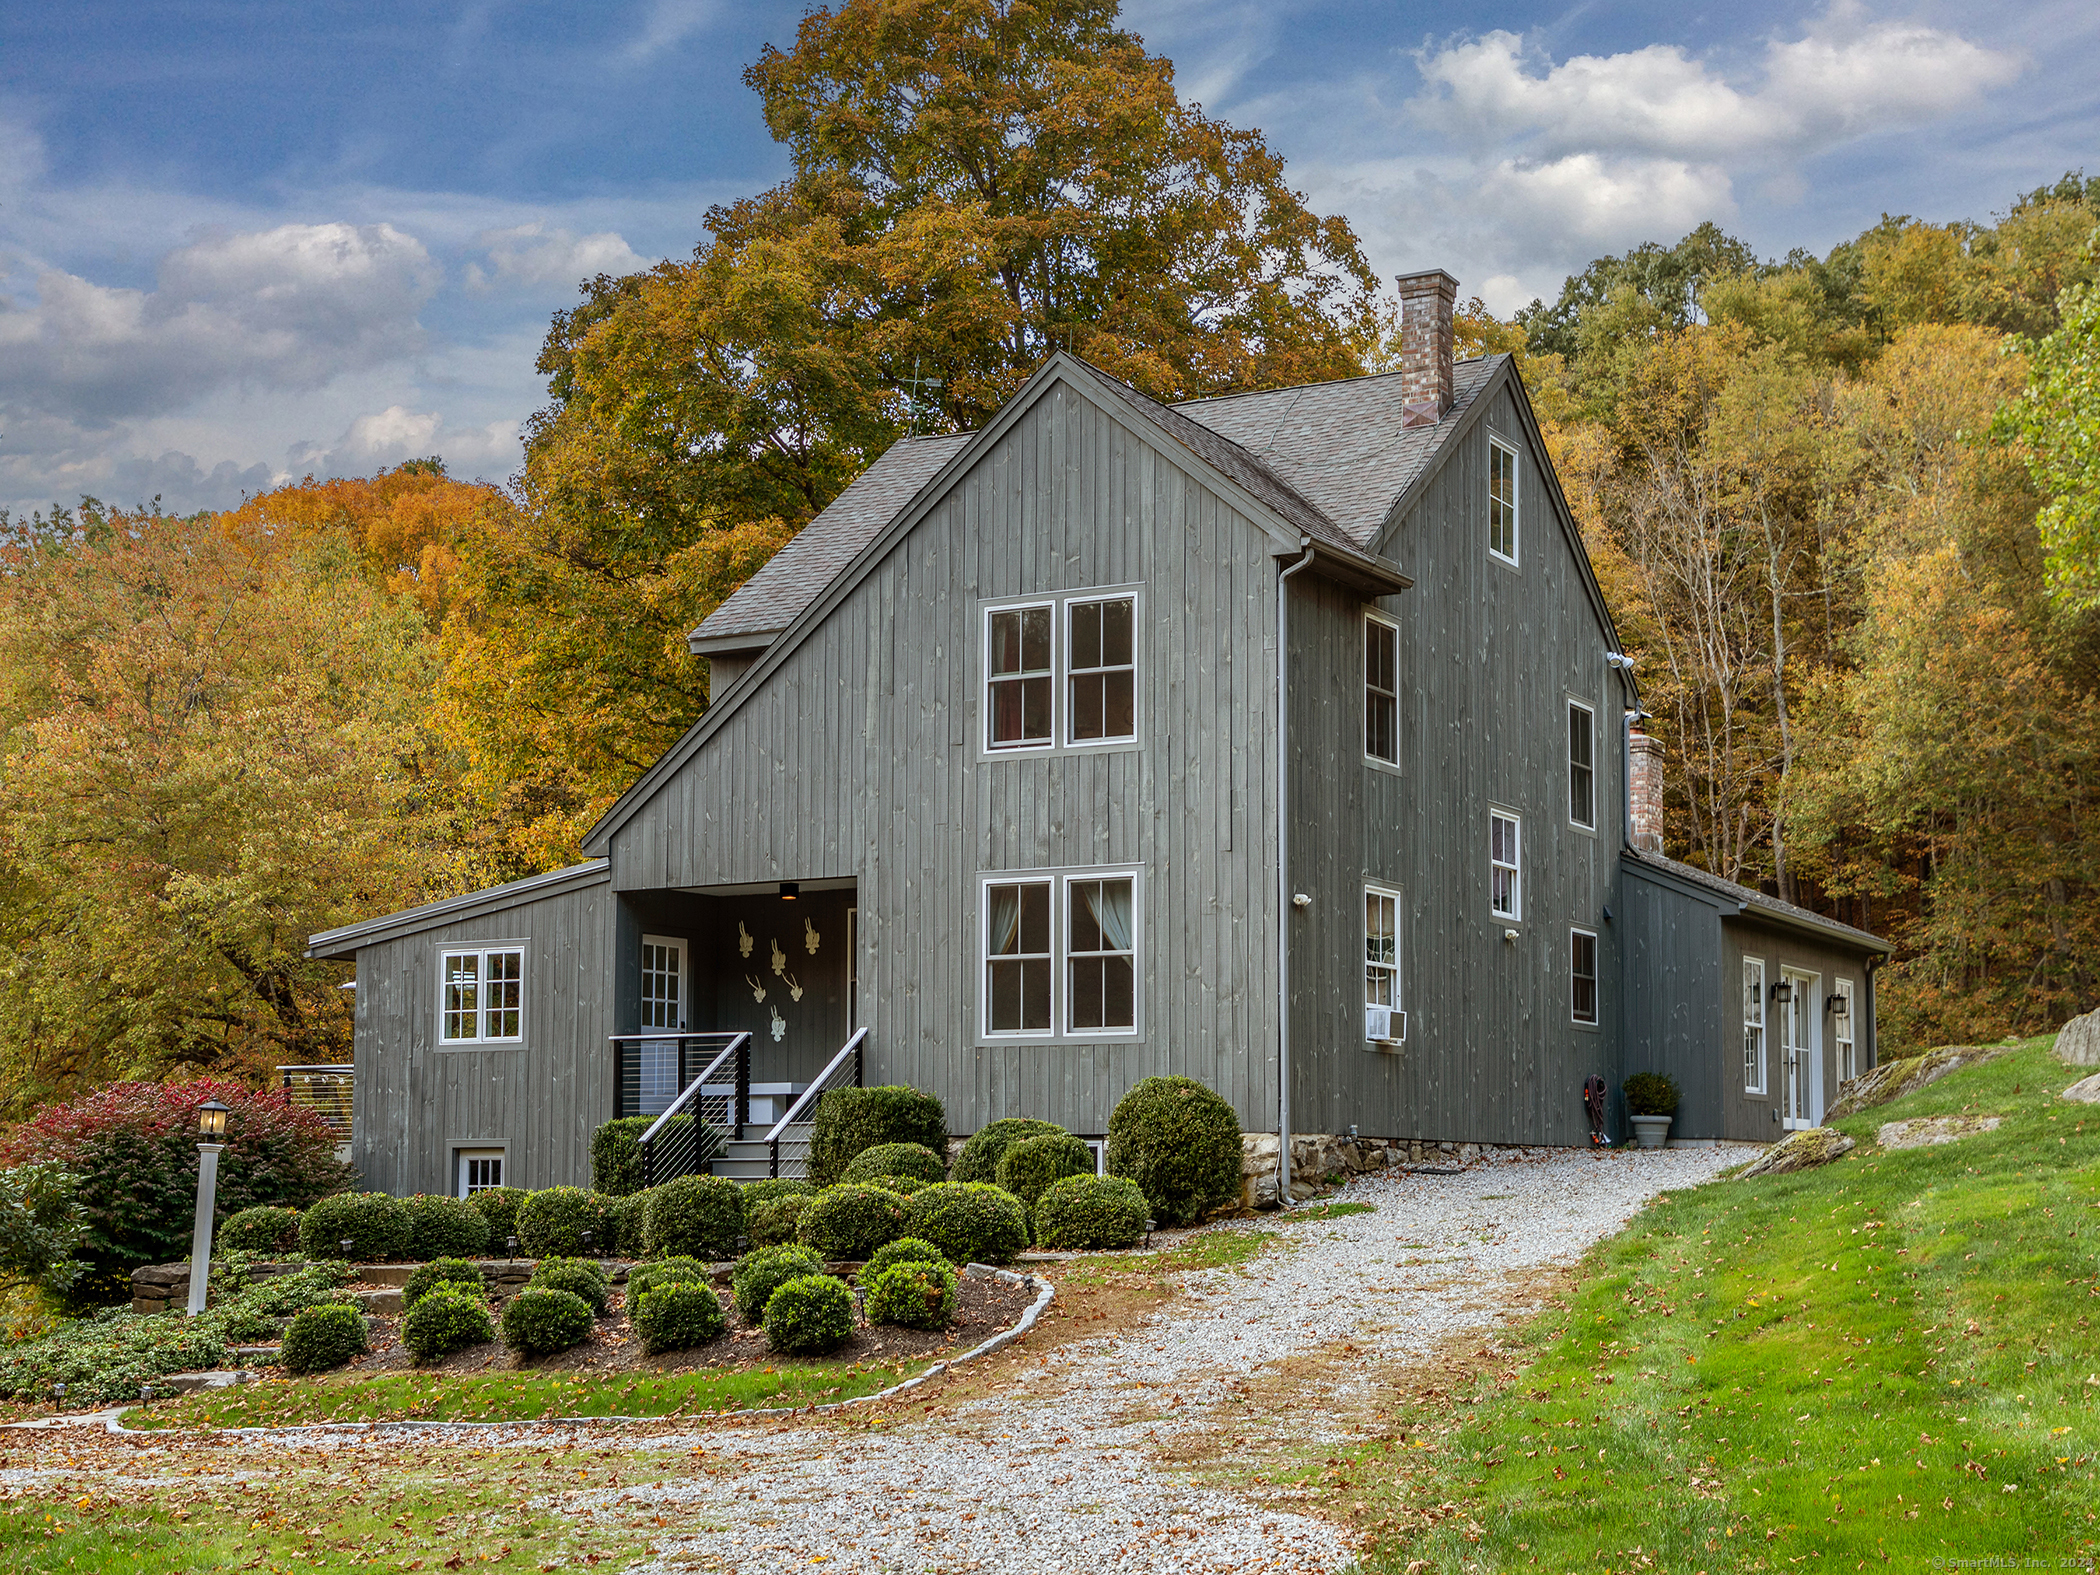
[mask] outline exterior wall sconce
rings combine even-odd
[[[1792,982],[1783,980],[1772,985],[1770,993],[1773,1000],[1778,1003],[1784,1004],[1792,1001],[1793,989]]]
[[[798,900],[799,894],[799,883],[794,881],[781,881],[778,886],[778,895],[781,900],[788,901]]]
[[[1841,994],[1833,994],[1827,998],[1826,1007],[1832,1015],[1839,1017],[1847,1016],[1848,1006],[1846,997]]]

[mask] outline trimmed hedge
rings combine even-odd
[[[795,1241],[800,1218],[813,1201],[813,1194],[790,1194],[758,1203],[750,1208],[747,1218],[746,1234],[752,1246],[771,1246]]]
[[[1053,1182],[1072,1176],[1093,1175],[1096,1168],[1093,1150],[1080,1139],[1067,1133],[1038,1135],[1021,1139],[1007,1148],[997,1167],[997,1184],[1017,1196],[1032,1211],[1041,1193]]]
[[[342,1193],[321,1199],[303,1213],[300,1223],[300,1249],[309,1258],[384,1261],[405,1256],[411,1233],[410,1217],[401,1201],[381,1193]]]
[[[518,1210],[517,1231],[522,1255],[533,1258],[572,1257],[584,1253],[583,1232],[592,1232],[590,1251],[600,1253],[615,1251],[618,1244],[618,1220],[607,1199],[586,1189],[560,1186],[530,1192]]]
[[[419,1363],[429,1363],[459,1350],[493,1341],[497,1332],[489,1310],[478,1291],[471,1294],[455,1284],[443,1284],[431,1290],[403,1315],[399,1337]]]
[[[797,1226],[797,1241],[830,1259],[864,1260],[881,1245],[905,1234],[907,1200],[897,1193],[871,1185],[840,1183],[817,1194],[803,1211]]]
[[[737,1237],[744,1232],[745,1206],[742,1188],[734,1181],[710,1175],[688,1175],[651,1189],[645,1211],[643,1234],[649,1256],[686,1255],[710,1261],[725,1261],[735,1255]]]
[[[950,1179],[955,1182],[996,1182],[998,1164],[1009,1146],[1030,1137],[1064,1134],[1067,1130],[1055,1123],[1029,1118],[1004,1118],[989,1123],[968,1139],[957,1156]]]
[[[608,1280],[603,1270],[592,1261],[567,1258],[548,1258],[537,1264],[528,1282],[528,1287],[564,1290],[573,1293],[589,1305],[594,1316],[604,1317],[608,1302]]]
[[[763,1203],[790,1196],[813,1196],[817,1188],[809,1181],[797,1178],[766,1178],[743,1183],[747,1218],[751,1210]]]
[[[246,1251],[267,1257],[299,1250],[301,1213],[294,1209],[265,1205],[242,1210],[229,1216],[218,1226],[214,1252],[221,1254],[234,1251]]]
[[[571,1348],[589,1338],[594,1320],[589,1302],[567,1289],[528,1287],[513,1296],[504,1307],[500,1322],[504,1340],[512,1349],[527,1355],[550,1354]]]
[[[1121,1249],[1135,1245],[1142,1239],[1151,1207],[1141,1189],[1125,1178],[1074,1174],[1053,1183],[1043,1190],[1035,1205],[1034,1221],[1037,1244],[1051,1250]]]
[[[849,1161],[841,1172],[840,1179],[846,1182],[872,1181],[882,1177],[913,1177],[923,1182],[936,1183],[947,1180],[947,1169],[942,1157],[931,1148],[917,1143],[885,1143],[863,1150]]]
[[[808,1178],[821,1189],[839,1180],[846,1165],[863,1151],[884,1144],[917,1144],[937,1153],[944,1151],[947,1139],[945,1110],[939,1098],[902,1085],[868,1088],[840,1088],[827,1091],[818,1099],[813,1115],[808,1162]]]
[[[718,1295],[705,1283],[678,1281],[655,1285],[639,1298],[630,1317],[647,1353],[653,1354],[704,1345],[719,1337],[726,1327],[726,1317]]]
[[[787,1280],[776,1289],[767,1303],[763,1325],[770,1349],[787,1354],[822,1354],[849,1340],[854,1332],[854,1312],[851,1292],[842,1280],[820,1273]]]
[[[490,1232],[488,1250],[492,1253],[509,1251],[508,1239],[517,1233],[517,1216],[520,1207],[529,1194],[526,1190],[508,1187],[492,1187],[472,1192],[465,1201],[488,1222]]]
[[[367,1349],[365,1318],[360,1309],[349,1304],[331,1303],[307,1307],[293,1315],[284,1333],[279,1358],[280,1365],[289,1373],[302,1374],[337,1368]]]
[[[691,1257],[677,1256],[655,1262],[636,1265],[630,1273],[626,1285],[626,1301],[631,1312],[639,1297],[657,1286],[673,1283],[707,1283],[709,1276],[708,1266]]]
[[[865,1312],[869,1322],[925,1330],[942,1328],[953,1321],[958,1299],[958,1276],[947,1264],[916,1261],[891,1265],[866,1284]]]
[[[410,1275],[403,1288],[402,1299],[404,1308],[411,1307],[441,1285],[455,1285],[478,1297],[486,1296],[483,1276],[475,1263],[462,1258],[442,1257],[420,1264]]]
[[[639,1140],[659,1118],[652,1116],[635,1116],[607,1121],[593,1131],[590,1147],[592,1189],[607,1196],[626,1196],[644,1189]]]
[[[488,1246],[489,1224],[482,1214],[465,1201],[447,1196],[418,1194],[402,1200],[411,1225],[407,1256],[424,1262],[443,1257],[461,1258],[481,1255]]]
[[[952,1265],[944,1254],[932,1243],[916,1237],[902,1237],[886,1244],[870,1256],[861,1269],[858,1279],[864,1285],[884,1270],[900,1263],[917,1262]]]
[[[890,1174],[871,1177],[863,1181],[841,1183],[873,1186],[907,1197],[924,1187],[940,1183],[918,1177]]]
[[[1194,1078],[1176,1076],[1145,1078],[1135,1085],[1117,1106],[1108,1127],[1107,1173],[1132,1180],[1144,1194],[1162,1226],[1188,1225],[1240,1195],[1243,1186],[1239,1121],[1230,1104]]]
[[[906,1201],[908,1234],[935,1245],[952,1263],[965,1264],[972,1261],[1007,1263],[1029,1243],[1027,1210],[1015,1196],[1000,1188],[986,1183],[950,1183],[924,1188]]]
[[[778,1287],[790,1280],[823,1274],[824,1261],[809,1248],[798,1246],[778,1246],[759,1249],[747,1254],[737,1263],[732,1276],[732,1289],[739,1316],[747,1326],[756,1327],[761,1323],[770,1298]]]
[[[645,1256],[645,1226],[647,1205],[655,1189],[650,1189],[622,1196],[607,1197],[607,1210],[616,1239],[615,1256],[634,1260]]]

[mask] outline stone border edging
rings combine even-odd
[[[964,1267],[964,1275],[1038,1287],[1038,1295],[1013,1327],[994,1333],[967,1352],[937,1363],[923,1372],[879,1392],[842,1401],[683,1416],[592,1416],[503,1421],[395,1420],[223,1428],[213,1431],[242,1435],[302,1433],[336,1433],[388,1429],[464,1429],[620,1425],[673,1421],[694,1424],[819,1413],[886,1400],[911,1391],[957,1366],[989,1354],[1030,1332],[1054,1296],[1054,1285],[1041,1277],[972,1262]],[[72,1425],[90,1425],[99,1418],[110,1433],[136,1437],[154,1437],[172,1429],[128,1429],[120,1421],[127,1406],[79,1417]],[[53,1418],[12,1425],[49,1427],[60,1424]]]

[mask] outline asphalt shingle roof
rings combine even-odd
[[[1871,949],[1883,952],[1892,950],[1887,942],[1871,933],[1720,877],[1706,870],[1655,853],[1627,848],[1622,851],[1625,858],[1651,866],[1737,902],[1780,918],[1788,919],[1857,938]]]

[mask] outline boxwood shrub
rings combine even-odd
[[[608,1301],[608,1280],[603,1270],[595,1262],[568,1258],[549,1258],[538,1262],[528,1282],[529,1287],[557,1289],[572,1292],[588,1304],[594,1316],[604,1316]]]
[[[691,1257],[675,1256],[658,1261],[636,1265],[629,1275],[626,1285],[627,1306],[632,1310],[639,1297],[655,1286],[672,1283],[707,1283],[709,1276],[708,1266]]]
[[[1007,1148],[997,1167],[997,1184],[1016,1195],[1032,1211],[1043,1190],[1053,1182],[1067,1177],[1095,1174],[1094,1152],[1079,1138],[1065,1133],[1038,1135],[1021,1139]]]
[[[461,1349],[490,1342],[497,1334],[492,1316],[480,1293],[449,1283],[436,1286],[410,1307],[401,1320],[400,1337],[418,1363],[432,1362]]]
[[[611,1255],[628,1259],[638,1259],[646,1255],[645,1234],[646,1209],[655,1189],[650,1189],[625,1195],[606,1197],[607,1210],[615,1240],[607,1250]]]
[[[945,1110],[939,1098],[908,1087],[894,1085],[870,1088],[840,1088],[827,1091],[818,1099],[813,1116],[808,1163],[808,1178],[821,1189],[839,1180],[846,1165],[864,1150],[886,1144],[918,1144],[938,1153],[944,1151],[947,1139]]]
[[[476,1263],[462,1258],[443,1257],[424,1262],[412,1271],[403,1288],[402,1300],[404,1308],[410,1307],[443,1284],[456,1286],[477,1297],[486,1295],[483,1277]]]
[[[747,1326],[756,1327],[761,1323],[768,1303],[775,1290],[789,1280],[823,1274],[824,1261],[807,1247],[787,1245],[756,1249],[739,1260],[732,1274],[732,1288],[739,1315]]]
[[[530,1192],[518,1209],[517,1230],[522,1255],[534,1258],[577,1256],[585,1251],[582,1235],[587,1229],[593,1235],[589,1250],[603,1254],[617,1249],[618,1221],[607,1199],[586,1189],[559,1186]]]
[[[593,1132],[590,1151],[593,1190],[608,1196],[624,1196],[643,1190],[643,1176],[639,1140],[659,1118],[652,1116],[636,1116],[606,1121]]]
[[[1680,1100],[1679,1088],[1673,1080],[1664,1074],[1641,1072],[1628,1076],[1621,1087],[1629,1115],[1674,1117]]]
[[[465,1201],[447,1196],[417,1194],[402,1201],[411,1225],[407,1254],[413,1259],[426,1262],[439,1257],[473,1257],[482,1254],[488,1246],[489,1224],[482,1214]]]
[[[747,1215],[760,1204],[789,1196],[811,1196],[818,1189],[809,1181],[797,1178],[767,1178],[743,1183]]]
[[[1209,1211],[1239,1196],[1243,1187],[1239,1120],[1229,1104],[1202,1083],[1185,1076],[1143,1078],[1124,1097],[1110,1118],[1106,1162],[1107,1173],[1132,1180],[1145,1195],[1159,1224],[1173,1226],[1192,1224]]]
[[[907,1197],[926,1186],[940,1184],[917,1176],[901,1176],[892,1174],[874,1176],[859,1182],[841,1183],[874,1186]]]
[[[342,1193],[321,1199],[305,1211],[300,1220],[300,1248],[307,1257],[364,1261],[384,1261],[405,1256],[411,1234],[410,1217],[401,1201],[381,1193]],[[342,1244],[346,1239],[351,1243],[347,1250]]]
[[[747,1217],[746,1234],[752,1246],[768,1246],[795,1241],[800,1217],[813,1200],[813,1194],[790,1194],[751,1205]]]
[[[1054,1123],[1030,1118],[1005,1118],[991,1122],[968,1139],[957,1156],[950,1179],[955,1182],[995,1182],[999,1163],[1007,1148],[1016,1142],[1036,1136],[1064,1134],[1067,1130]]]
[[[908,1231],[902,1232],[934,1244],[952,1263],[965,1264],[972,1261],[1007,1263],[1029,1243],[1027,1211],[1018,1199],[1004,1189],[986,1183],[950,1183],[924,1188],[906,1200]]]
[[[367,1348],[366,1328],[363,1312],[355,1305],[332,1303],[307,1307],[293,1315],[285,1330],[278,1362],[288,1373],[301,1374],[323,1371],[341,1366]]]
[[[300,1246],[300,1213],[294,1209],[265,1205],[242,1210],[229,1216],[219,1225],[216,1236],[215,1253],[222,1254],[235,1251],[251,1252],[266,1258],[298,1251]],[[341,1256],[339,1247],[330,1257]]]
[[[924,1182],[940,1182],[947,1179],[947,1170],[943,1158],[931,1148],[917,1143],[885,1143],[863,1150],[847,1163],[841,1172],[840,1179],[847,1182],[869,1181],[888,1176],[912,1177]]]
[[[594,1321],[590,1305],[585,1299],[568,1290],[529,1286],[512,1297],[503,1309],[501,1320],[503,1339],[512,1349],[526,1355],[550,1354],[568,1349],[588,1339]]]
[[[630,1318],[646,1352],[652,1354],[704,1345],[722,1335],[727,1320],[720,1301],[713,1289],[704,1283],[673,1281],[652,1286],[636,1302]]]
[[[491,1187],[472,1192],[465,1201],[488,1222],[490,1232],[488,1250],[492,1253],[508,1253],[508,1239],[517,1233],[517,1217],[520,1206],[529,1194],[526,1190],[508,1187]]]
[[[744,1194],[736,1181],[710,1175],[686,1175],[651,1189],[645,1210],[644,1241],[649,1256],[684,1255],[720,1262],[735,1256],[736,1237],[744,1232]]]
[[[952,1265],[940,1249],[924,1239],[906,1236],[883,1245],[866,1260],[857,1278],[863,1286],[883,1270],[900,1263],[919,1262]]]
[[[919,1329],[939,1329],[953,1321],[958,1297],[958,1276],[947,1264],[916,1261],[889,1266],[863,1285],[866,1291],[865,1310],[869,1322]]]
[[[1051,1250],[1125,1249],[1140,1242],[1151,1210],[1147,1199],[1134,1183],[1119,1177],[1076,1175],[1057,1180],[1045,1188],[1035,1204],[1034,1222],[1037,1244]]]
[[[821,1354],[842,1345],[854,1333],[854,1312],[851,1292],[842,1280],[818,1273],[788,1280],[776,1288],[766,1305],[763,1327],[771,1350],[787,1354]]]
[[[907,1199],[892,1191],[870,1185],[842,1183],[819,1192],[801,1213],[797,1229],[797,1241],[830,1259],[863,1260],[883,1244],[905,1234]]]

